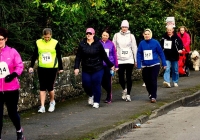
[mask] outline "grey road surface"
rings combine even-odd
[[[37,113],[37,109],[34,109],[28,112],[21,113],[21,117],[22,125],[24,129],[24,133],[26,137],[26,140],[89,140],[94,138],[98,138],[99,135],[105,132],[110,129],[114,129],[121,124],[131,121],[143,114],[147,114],[163,105],[167,104],[171,102],[186,96],[191,95],[197,91],[200,84],[199,80],[200,78],[200,71],[196,72],[192,71],[190,77],[181,77],[179,83],[179,87],[163,88],[162,85],[163,79],[159,76],[158,85],[158,94],[157,103],[153,104],[149,102],[147,90],[142,85],[142,81],[133,82],[133,85],[131,95],[132,101],[128,102],[121,100],[122,91],[119,85],[113,85],[113,100],[111,104],[102,103],[106,95],[104,90],[103,92],[99,109],[95,109],[88,105],[87,104],[87,96],[82,96],[77,98],[69,99],[61,103],[57,103],[55,112],[51,113],[46,112],[42,114]],[[2,135],[2,140],[15,140],[16,138],[15,130],[12,124],[6,121],[3,128]],[[156,122],[157,127],[162,126],[162,122],[159,126]],[[188,127],[191,127],[191,123],[188,123]],[[46,105],[46,109],[48,109],[48,105]],[[151,135],[153,136],[157,134],[157,133]],[[198,127],[195,125],[196,129]],[[187,121],[189,122],[189,118]],[[184,130],[181,132],[185,132]],[[138,138],[142,140],[144,139]]]
[[[170,111],[166,114],[158,117],[154,119],[150,120],[143,124],[142,123],[140,128],[132,129],[132,131],[125,134],[118,138],[117,140],[168,140],[200,140],[200,117],[199,119],[200,113],[200,106],[196,106],[194,107],[180,107]]]

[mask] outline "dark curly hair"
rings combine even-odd
[[[8,31],[5,29],[0,27],[0,36],[3,36],[4,38],[8,38]]]

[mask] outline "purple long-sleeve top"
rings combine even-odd
[[[110,61],[114,64],[115,68],[118,68],[118,64],[116,50],[114,44],[111,40],[106,40],[108,41],[104,42],[101,40],[100,41],[102,44],[105,50]],[[106,66],[106,64],[107,63],[103,62],[103,65]]]

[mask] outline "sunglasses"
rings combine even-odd
[[[92,33],[91,32],[87,32],[86,35],[89,35],[87,34],[92,35]]]
[[[3,41],[4,39],[5,38],[0,38],[0,41]]]

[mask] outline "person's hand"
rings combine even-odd
[[[114,71],[115,69],[114,65],[113,67],[110,68]]]
[[[134,66],[137,67],[137,63],[135,63]]]
[[[62,73],[63,71],[64,70],[59,70],[58,73]]]
[[[33,73],[34,71],[32,67],[29,68],[29,73]]]
[[[79,69],[75,69],[74,72],[74,73],[76,77],[79,73]]]
[[[7,83],[11,82],[14,78],[18,76],[19,75],[15,72],[14,72],[11,74],[6,76],[5,79],[6,84]]]
[[[166,69],[167,67],[168,66],[163,66],[163,69]]]
[[[178,53],[182,53],[182,50],[179,50]]]
[[[120,68],[115,68],[115,71],[118,71],[119,69]]]

